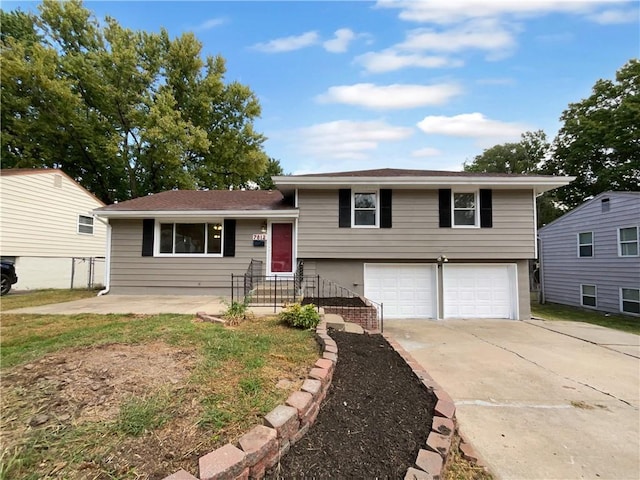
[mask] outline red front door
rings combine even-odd
[[[273,223],[271,226],[271,273],[291,273],[293,270],[293,223]]]

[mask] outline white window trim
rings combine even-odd
[[[380,212],[380,194],[379,189],[369,189],[363,188],[358,190],[352,189],[351,196],[351,228],[359,228],[370,229],[379,228],[380,220],[379,222]],[[355,204],[355,196],[358,194],[375,194],[376,198],[375,217],[375,225],[355,225],[355,213],[356,209]]]
[[[634,288],[624,287],[620,287],[619,290],[619,308],[620,312],[629,315],[640,316],[640,315],[634,312],[628,312],[623,310],[623,290],[639,290],[640,292],[640,289]],[[628,301],[635,302],[632,300],[626,300]]]
[[[77,232],[78,234],[83,235],[93,236],[95,231],[95,226],[94,217],[90,215],[88,215],[78,214],[77,225]],[[83,226],[91,226],[91,232],[82,232],[81,233],[80,228],[81,224]],[[91,219],[91,224],[81,223],[81,218],[86,218]]]
[[[595,242],[595,236],[593,231],[586,231],[582,232],[578,232],[576,235],[577,243],[577,258],[591,258],[595,257],[595,250],[594,246]],[[591,256],[582,256],[580,253],[580,246],[591,246]],[[587,243],[581,244],[580,241],[580,235],[584,234],[589,233],[591,234],[591,243]]]
[[[598,291],[597,285],[589,284],[580,284],[580,303],[582,307],[586,308],[590,308],[594,309],[597,308],[598,303],[597,298],[597,289]],[[582,288],[586,286],[593,287],[595,291],[593,296],[591,295],[585,295]],[[593,297],[595,300],[595,305],[586,305],[582,302],[585,296],[589,297]]]
[[[225,232],[223,219],[187,219],[163,219],[161,220],[156,220],[154,227],[154,257],[188,258],[220,258],[224,256],[224,238]],[[161,238],[160,234],[161,224],[174,224],[174,237],[173,241],[175,242],[175,223],[188,224],[210,224],[219,223],[223,227],[221,231],[221,249],[220,253],[212,254],[206,252],[208,241],[208,237],[205,238],[205,253],[160,253],[160,242]],[[207,230],[205,227],[205,235],[207,235]],[[175,243],[173,247],[175,251]]]
[[[617,230],[617,241],[618,257],[638,257],[640,254],[640,229],[638,226],[630,225],[632,226],[620,227]],[[621,231],[623,229],[628,229],[631,228],[636,228],[636,240],[635,242],[637,246],[635,255],[622,255]],[[625,241],[625,243],[632,243],[634,242]]]
[[[480,208],[479,201],[479,190],[452,190],[451,195],[451,224],[452,228],[480,228],[480,217],[479,212]],[[455,222],[455,194],[463,194],[465,193],[473,193],[475,198],[474,200],[475,206],[474,225],[456,225]]]

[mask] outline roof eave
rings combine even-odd
[[[254,219],[275,218],[298,218],[298,210],[272,210],[268,209],[258,210],[150,210],[146,211],[140,210],[104,210],[99,209],[92,211],[96,216],[106,218],[138,219],[147,218],[193,218],[216,217]]]
[[[532,189],[539,193],[567,185],[575,179],[575,177],[517,177],[465,176],[458,177],[447,176],[427,177],[423,178],[414,176],[406,177],[308,177],[281,176],[272,178],[279,189],[284,190],[299,188],[312,189],[335,188],[347,188],[358,185],[377,186],[389,186],[395,188],[417,188],[421,187],[444,188],[454,186],[468,186],[489,187],[499,189]]]

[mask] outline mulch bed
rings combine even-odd
[[[267,479],[331,478],[404,478],[407,468],[413,466],[419,449],[424,447],[431,428],[435,398],[420,383],[406,364],[381,335],[361,335],[330,331],[338,347],[338,359],[331,386],[316,421],[307,434],[293,446],[277,466],[267,473]]]
[[[324,306],[356,307],[365,307],[366,305],[361,298],[357,297],[324,297],[320,298],[312,297],[304,297],[301,303],[303,305],[310,304]]]

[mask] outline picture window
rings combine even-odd
[[[222,238],[223,228],[221,223],[161,223],[159,229],[160,242],[159,243],[159,253],[162,255],[209,255],[218,256],[222,254]]]

